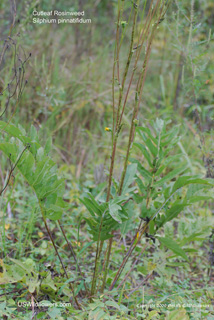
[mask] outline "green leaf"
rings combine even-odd
[[[157,142],[155,138],[153,136],[149,128],[145,127],[138,126],[136,129],[137,132],[141,134],[141,137],[144,137],[144,135],[142,135],[142,132],[146,133],[151,140],[156,144]]]
[[[178,214],[189,204],[176,204],[171,207],[171,208],[167,210],[165,216],[160,217],[163,218],[160,220],[162,220],[160,224],[159,223],[159,227],[161,227],[167,222],[173,219],[178,216]]]
[[[13,265],[3,265],[3,270],[4,270],[3,274],[0,274],[0,284],[4,284],[20,282],[24,283],[28,288],[28,292],[33,293],[36,289],[38,290],[40,285],[40,281],[38,279],[38,275],[33,269],[33,265],[29,265],[30,259],[26,260],[24,263],[19,260],[10,258],[10,259],[13,263]]]
[[[8,124],[2,121],[0,121],[0,129],[9,134],[9,135],[17,138],[23,142],[26,142],[26,138],[23,136],[22,131],[13,125],[12,124]]]
[[[109,206],[109,212],[112,218],[119,223],[122,223],[121,216],[120,218],[119,210],[121,210],[121,208],[118,204],[114,203],[111,203],[110,201]]]
[[[137,169],[141,175],[146,181],[148,183],[150,183],[152,179],[152,174],[146,169],[145,169],[139,161],[135,159],[131,159],[131,163],[132,162],[137,164]]]
[[[175,183],[173,187],[172,192],[173,193],[177,190],[189,184],[197,184],[208,185],[213,187],[214,186],[214,182],[212,182],[209,180],[197,178],[195,178],[191,176],[182,176],[184,177],[179,177]]]
[[[112,307],[116,308],[116,309],[120,310],[120,306],[114,301],[111,301],[109,300],[105,302],[106,305]]]
[[[80,202],[83,203],[83,204],[87,209],[90,213],[91,215],[95,217],[94,210],[94,209],[90,200],[91,199],[85,198],[83,199],[79,198]]]
[[[45,154],[44,150],[38,142],[37,130],[32,125],[31,130],[30,137],[24,136],[24,131],[10,124],[0,121],[0,128],[10,136],[11,136],[12,143],[4,142],[0,144],[0,149],[10,158],[12,162],[17,164],[17,168],[24,177],[29,185],[34,191],[40,204],[40,207],[49,218],[53,220],[61,218],[65,205],[61,196],[64,192],[64,179],[58,179],[56,164]],[[50,197],[48,202],[44,201],[46,197],[53,195],[54,194],[58,196]],[[26,149],[26,144],[30,145],[30,149]]]
[[[176,177],[178,175],[185,171],[187,168],[187,166],[183,166],[179,168],[177,168],[173,170],[161,179],[158,181],[154,183],[154,187],[158,187],[162,186],[165,182],[169,181]]]
[[[169,131],[163,136],[162,137],[162,143],[161,141],[162,146],[168,146],[170,143],[170,145],[174,145],[175,139],[177,139],[177,136],[179,132],[179,126],[176,126]],[[163,141],[164,140],[166,141]]]
[[[142,178],[141,180],[138,176],[136,179],[136,182],[141,192],[145,192],[146,189],[144,183],[143,185]],[[142,199],[141,195],[140,198]]]
[[[65,281],[58,291],[57,294],[59,297],[60,295],[63,291],[63,290],[67,285],[69,283],[75,281],[75,276],[73,276],[71,277]]]
[[[47,155],[50,151],[52,146],[52,137],[50,136],[47,140],[45,146],[45,148],[44,148]]]
[[[122,194],[126,194],[128,192],[130,184],[134,181],[134,178],[137,171],[137,164],[134,163],[134,164],[129,165],[127,168],[127,169],[124,181],[122,192]]]
[[[48,309],[47,313],[50,317],[52,320],[62,319],[61,318],[61,309],[56,307],[52,307]]]
[[[188,242],[194,241],[198,241],[202,239],[204,239],[199,236],[201,236],[205,233],[203,232],[194,232],[194,233],[187,237],[184,237],[180,243],[182,245],[184,245]],[[205,239],[206,237],[204,236]]]
[[[136,146],[142,153],[147,161],[151,168],[153,168],[153,165],[151,161],[151,157],[146,148],[140,143],[133,143],[133,146]]]
[[[30,136],[32,141],[36,141],[38,138],[37,131],[35,127],[36,126],[31,125],[30,132]]]
[[[159,176],[168,165],[172,162],[174,162],[178,160],[179,161],[183,155],[184,154],[176,154],[178,155],[168,156],[168,157],[164,159],[164,164],[159,168],[155,174],[155,176]]]
[[[156,157],[158,152],[158,150],[156,146],[154,145],[150,139],[146,139],[145,142],[146,145],[153,156]]]
[[[53,280],[51,276],[51,273],[49,272],[46,278],[42,280],[41,285],[41,290],[46,293],[55,293],[57,289]]]
[[[169,314],[167,318],[167,320],[189,320],[189,316],[187,315],[186,310],[182,308],[183,309],[176,310],[169,312]]]
[[[36,157],[37,161],[43,161],[41,160],[45,159],[44,154],[44,150],[41,146],[37,151]]]
[[[76,289],[74,293],[75,296],[77,296],[80,290],[83,288],[84,284],[84,280],[82,280]]]
[[[177,255],[182,257],[183,258],[187,261],[189,261],[189,260],[184,250],[181,248],[180,247],[174,240],[170,238],[166,238],[165,236],[165,238],[157,236],[155,237],[165,246],[172,251]]]
[[[95,215],[101,216],[102,214],[102,212],[99,205],[91,194],[88,193],[89,198],[84,197],[84,199],[79,199],[86,207],[92,216],[96,216]]]

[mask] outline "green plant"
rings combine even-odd
[[[146,52],[144,57],[141,71],[138,77],[135,92],[135,100],[132,112],[132,116],[126,155],[124,162],[123,170],[118,189],[116,193],[119,197],[122,195],[127,169],[130,150],[136,125],[137,125],[137,116],[140,104],[147,71],[152,42],[160,22],[163,18],[169,5],[169,1],[166,4],[161,1],[157,1],[154,7],[150,4],[149,10],[144,24],[138,37],[136,49],[134,46],[134,42],[136,31],[136,26],[139,8],[139,0],[137,3],[133,3],[133,19],[130,44],[126,64],[121,78],[120,72],[120,58],[119,60],[121,46],[124,36],[125,25],[126,25],[122,19],[124,8],[124,1],[118,1],[118,7],[117,26],[115,46],[112,82],[113,112],[112,141],[111,162],[110,166],[106,200],[109,204],[109,208],[113,207],[109,202],[112,196],[111,191],[118,138],[123,126],[122,121],[129,93],[135,73],[140,63],[140,55],[145,41],[147,41],[146,48]],[[99,265],[99,259],[102,251],[103,241],[98,240],[97,245],[94,278],[93,276],[91,295],[93,296],[96,290],[96,284]],[[103,282],[101,291],[103,291],[105,286],[109,261],[111,252],[112,242],[112,238],[111,238],[108,245]],[[135,56],[134,63],[130,78],[128,87],[125,89],[125,85],[133,56]],[[120,208],[117,200],[113,200],[114,206],[113,212],[115,211],[117,215]],[[116,110],[115,95],[115,87],[117,87],[118,97],[117,109]],[[101,231],[102,223],[101,221],[100,228],[100,233]],[[145,6],[144,5],[143,14],[144,15]],[[129,15],[132,16],[132,10]],[[111,228],[115,230],[115,226]]]
[[[56,170],[57,169],[55,164],[48,155],[51,148],[51,139],[49,139],[43,149],[39,143],[36,129],[32,126],[30,136],[28,137],[23,129],[17,128],[10,124],[4,122],[0,122],[1,131],[5,132],[9,135],[9,139],[3,139],[0,144],[0,149],[7,155],[10,160],[14,164],[11,168],[8,178],[4,187],[1,192],[2,195],[9,183],[14,170],[18,168],[29,185],[33,190],[35,192],[40,210],[45,226],[53,245],[57,255],[61,263],[65,273],[68,279],[68,275],[48,226],[47,222],[47,218],[54,220],[59,220],[61,217],[66,205],[62,197],[64,190],[64,180],[58,178]],[[74,289],[71,287],[72,293]]]
[[[149,233],[151,237],[167,222],[176,217],[182,210],[196,201],[210,199],[210,195],[198,192],[197,188],[192,191],[187,192],[187,196],[177,199],[177,193],[185,186],[192,184],[198,184],[212,186],[212,183],[194,176],[184,175],[179,178],[173,185],[168,183],[187,170],[189,165],[184,166],[183,164],[167,173],[170,163],[175,164],[177,159],[181,160],[179,155],[167,155],[178,142],[178,128],[174,128],[167,133],[164,122],[158,119],[154,127],[156,135],[155,137],[147,127],[137,127],[138,124],[137,115],[144,85],[151,44],[157,27],[159,22],[154,23],[149,40],[142,70],[138,79],[134,106],[132,114],[131,124],[126,154],[121,178],[119,182],[114,181],[112,188],[113,172],[118,138],[123,125],[122,120],[126,104],[129,91],[137,65],[140,53],[136,54],[136,58],[129,85],[126,94],[124,93],[125,89],[125,83],[133,52],[133,43],[138,6],[138,3],[134,9],[134,17],[130,49],[128,54],[127,63],[123,75],[122,80],[120,80],[119,64],[119,53],[120,49],[119,32],[120,21],[123,10],[123,3],[119,3],[116,43],[115,50],[115,62],[113,70],[113,118],[111,162],[109,174],[109,178],[106,198],[106,202],[101,205],[90,196],[82,201],[90,211],[91,219],[86,220],[97,243],[94,277],[93,276],[91,295],[93,296],[96,291],[96,282],[98,277],[100,260],[103,246],[103,241],[110,237],[107,253],[102,287],[101,292],[104,290],[112,245],[113,231],[119,229],[121,223],[125,222],[122,210],[120,205],[129,201],[132,197],[135,199],[143,198],[141,218],[146,221],[143,225],[141,222],[119,269],[109,289],[113,289],[121,274],[131,254],[139,242],[144,233],[148,234],[147,229],[149,225]],[[135,175],[136,166],[130,165],[131,174],[129,179],[128,161],[136,127],[138,132],[140,132],[143,143],[134,144],[141,150],[143,156],[147,162],[150,170],[147,169],[137,160],[132,159],[133,164],[137,164],[138,170],[142,176],[144,182],[138,177],[137,181],[140,187],[141,196],[131,193],[127,195],[127,198],[121,198],[126,180],[128,181],[127,187],[132,183]],[[170,239],[159,237],[159,241],[184,258],[188,259],[184,251],[180,248]],[[114,88],[115,82],[115,77],[120,86],[117,111],[115,116]],[[158,7],[158,1],[155,8],[159,12],[158,21],[163,18],[165,12],[163,7]],[[136,46],[141,48],[144,40],[144,28],[139,40],[140,45]],[[131,213],[126,213],[127,220],[131,217]],[[148,20],[148,29],[152,20]],[[122,101],[123,95],[125,96],[122,108]],[[126,190],[123,194],[127,194],[130,190]],[[111,211],[112,202],[115,205]],[[129,221],[125,221],[128,225]],[[111,236],[108,234],[112,232]]]
[[[45,10],[49,10],[48,1],[34,2],[29,6],[24,0],[16,10],[13,2],[11,9],[13,20],[12,26],[6,24],[2,34],[12,34],[15,14],[26,13],[18,26],[24,34],[20,37],[7,37],[0,58],[4,70],[0,78],[1,104],[0,141],[1,162],[0,173],[2,182],[0,215],[2,219],[1,232],[2,249],[0,264],[0,316],[9,318],[70,319],[199,319],[213,312],[212,306],[213,290],[211,286],[213,263],[213,224],[212,209],[213,193],[212,114],[212,74],[211,51],[213,40],[210,18],[206,11],[213,4],[193,0],[190,7],[188,1],[139,0],[134,1],[96,1],[94,6],[84,4],[85,11],[94,18],[90,27],[74,26],[73,35],[70,26],[61,26],[57,30],[57,37],[53,37],[53,26],[45,25],[41,28],[31,24],[31,12],[38,3]],[[112,42],[108,40],[114,28],[114,24],[102,35],[111,17],[111,21],[116,20],[116,32],[112,76],[108,60],[112,58]],[[41,310],[34,305],[35,301],[53,303],[70,303],[64,308],[48,305]],[[25,69],[29,56],[24,53],[28,46],[38,55],[30,59],[29,72]],[[70,11],[70,3],[52,1],[58,10],[63,4]],[[199,310],[186,304],[187,300],[190,305],[208,303]],[[30,84],[22,94],[26,84],[25,77],[30,72]],[[26,301],[32,305],[17,306],[17,301]],[[0,8],[6,16],[7,6],[1,3]],[[82,1],[75,1],[74,6],[81,9]],[[26,43],[23,51],[19,45],[23,38]],[[4,64],[8,56],[12,63]],[[112,90],[112,103],[108,96]],[[105,170],[110,159],[109,170]]]

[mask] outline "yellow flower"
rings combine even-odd
[[[39,231],[38,234],[38,235],[41,239],[44,235],[43,232]]]
[[[105,127],[105,131],[111,131],[111,128],[107,127]]]

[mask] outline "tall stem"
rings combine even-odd
[[[132,28],[132,32],[130,44],[128,56],[126,66],[124,72],[122,81],[122,85],[120,85],[120,90],[119,97],[117,114],[116,123],[115,122],[114,113],[114,109],[113,112],[113,122],[115,123],[115,128],[114,126],[113,133],[115,134],[114,139],[111,158],[111,162],[109,176],[107,195],[106,201],[108,202],[110,199],[110,195],[112,179],[113,172],[114,166],[116,149],[117,145],[117,141],[120,130],[120,124],[119,126],[120,119],[120,115],[121,105],[124,89],[126,79],[133,53],[133,46],[134,38],[136,27],[137,16],[138,10],[139,0],[137,0],[137,4],[135,5],[134,12],[133,23]],[[106,263],[105,266],[102,286],[101,291],[102,292],[104,291],[107,275],[111,251],[113,239],[113,236],[109,241],[107,251]],[[119,39],[118,37],[119,33],[118,28],[119,24],[119,20],[118,22],[117,29],[117,47],[118,49]],[[119,53],[117,56],[117,63],[119,69]],[[113,102],[114,100],[114,87],[113,89]],[[118,74],[118,82],[119,80],[119,72]],[[120,17],[120,13],[119,12],[118,17]]]
[[[126,155],[124,162],[123,170],[119,186],[118,194],[121,195],[126,173],[127,169],[129,156],[134,136],[135,130],[135,123],[134,121],[137,117],[138,112],[148,67],[149,57],[150,57],[152,41],[153,41],[155,33],[161,18],[163,16],[164,6],[164,2],[161,0],[157,0],[153,10],[152,4],[153,0],[151,2],[145,25],[139,37],[137,48],[140,47],[138,52],[137,52],[134,66],[128,88],[126,93],[124,102],[122,108],[122,102],[124,90],[125,83],[129,68],[133,53],[133,44],[136,26],[137,16],[139,0],[134,5],[135,10],[134,14],[131,39],[129,51],[126,65],[125,70],[123,76],[122,85],[119,84],[120,88],[116,121],[115,124],[115,117],[113,114],[114,130],[113,128],[114,140],[112,137],[113,144],[112,148],[111,167],[110,165],[109,181],[107,193],[107,202],[110,198],[110,194],[112,178],[116,152],[117,140],[122,124],[122,120],[128,96],[129,91],[134,77],[135,70],[136,70],[140,55],[146,37],[148,37],[148,43],[144,60],[142,68],[142,71],[139,76],[136,89],[135,102],[132,118]],[[107,255],[104,274],[102,287],[101,291],[103,292],[105,286],[108,268],[109,263],[110,259],[113,238],[111,238],[108,244]],[[117,50],[118,82],[119,80],[119,55]],[[157,20],[151,27],[152,20],[157,14]],[[136,246],[133,240],[133,245],[130,249],[130,254]],[[119,33],[117,28],[117,35],[116,39],[118,44],[118,37]]]
[[[161,0],[157,2],[155,8],[151,16],[151,20],[154,15],[160,9],[157,20],[153,26],[150,37],[148,43],[146,54],[143,64],[142,71],[138,79],[136,91],[134,111],[133,112],[131,126],[129,134],[129,138],[126,155],[124,163],[124,167],[121,178],[120,182],[119,191],[121,195],[123,186],[126,173],[131,146],[133,140],[135,129],[135,125],[134,120],[136,119],[138,112],[141,99],[147,71],[148,67],[148,63],[151,51],[151,46],[154,38],[155,32],[157,28],[161,18],[164,16],[169,5],[168,2],[164,12],[164,5]],[[136,234],[129,249],[129,250],[124,259],[110,288],[110,291],[114,287],[122,272],[125,266],[125,265],[136,246],[139,242],[146,229],[147,229],[148,223],[146,223],[143,227],[139,237],[135,243],[137,236],[137,232]]]
[[[152,29],[147,48],[142,68],[142,71],[138,79],[135,98],[135,104],[133,113],[132,117],[131,126],[129,133],[129,139],[124,163],[124,167],[121,178],[120,183],[119,190],[119,194],[121,194],[123,186],[126,173],[131,146],[133,140],[135,129],[135,125],[134,121],[137,117],[138,112],[142,95],[144,85],[146,77],[148,66],[149,59],[151,51],[151,47],[157,27],[162,15],[163,7],[162,5],[158,18],[158,20],[154,25]],[[155,9],[158,11],[159,7],[161,1],[157,1]],[[153,13],[152,18],[154,14],[155,13]]]

